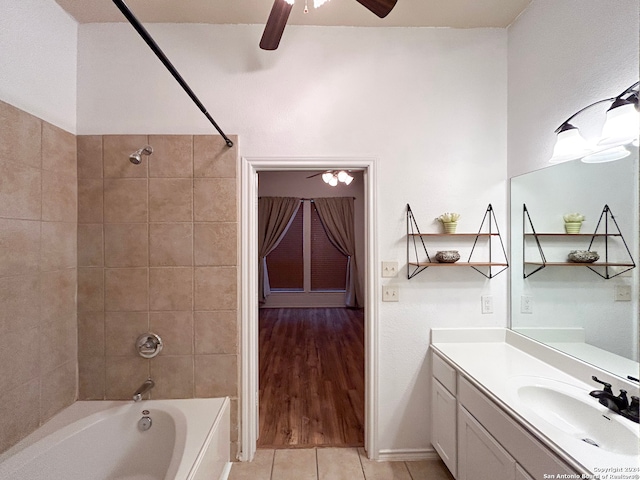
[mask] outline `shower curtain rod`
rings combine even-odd
[[[172,75],[202,112],[224,139],[228,147],[232,147],[233,143],[223,132],[198,98],[189,86],[163,52],[148,32],[135,16],[123,0],[112,0],[126,18]]]

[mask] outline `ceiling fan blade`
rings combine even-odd
[[[360,4],[364,6],[379,17],[382,18],[386,17],[392,10],[395,6],[398,0],[357,0]]]
[[[274,0],[274,2],[260,42],[260,48],[267,50],[273,50],[277,49],[293,5],[284,0]]]
[[[307,179],[315,177],[323,174],[327,172],[326,170],[319,172],[306,177]]]

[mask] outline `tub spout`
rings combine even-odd
[[[148,392],[155,386],[155,382],[150,378],[148,378],[136,391],[133,396],[133,401],[138,402],[142,400],[142,396]]]

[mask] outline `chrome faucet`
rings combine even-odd
[[[149,377],[136,391],[133,396],[133,398],[134,402],[138,402],[142,400],[142,396],[148,392],[155,386],[155,382]]]

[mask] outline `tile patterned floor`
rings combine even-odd
[[[258,449],[253,462],[234,463],[228,480],[454,480],[441,460],[401,462],[377,462],[368,460],[363,448],[311,448],[307,449]]]

